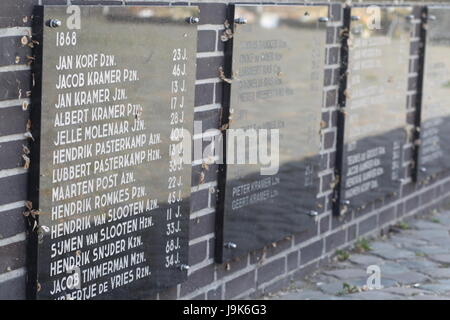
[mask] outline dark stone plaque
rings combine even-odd
[[[343,108],[339,114],[339,125],[338,150],[339,186],[335,209],[337,213],[342,215],[351,210],[362,210],[372,202],[396,195],[399,191],[402,175],[402,161],[403,147],[406,140],[406,106],[411,26],[409,18],[412,12],[412,7],[370,7],[354,7],[345,11],[345,20],[349,33],[343,52],[343,61],[347,63],[347,69],[343,70],[344,83],[341,88],[340,104]]]
[[[319,185],[318,172],[320,146],[321,114],[326,35],[327,6],[305,6],[235,5],[233,38],[228,43],[228,53],[231,57],[231,83],[229,87],[229,114],[225,116],[224,124],[228,129],[225,136],[226,144],[226,166],[222,167],[222,178],[220,183],[219,220],[217,233],[216,256],[217,261],[229,260],[265,246],[294,234],[299,234],[314,226],[316,213],[321,209],[317,199]],[[259,152],[267,152],[268,157],[277,156],[276,161],[264,160]],[[244,148],[239,148],[239,139],[243,141]],[[239,156],[245,156],[245,161],[239,162]],[[260,134],[267,132],[267,139]],[[262,144],[267,141],[268,149]],[[275,146],[274,141],[280,142]]]
[[[422,102],[421,106],[420,141],[419,145],[417,173],[419,182],[423,180],[450,169],[450,63],[449,59],[450,55],[450,7],[428,7],[428,15],[426,33],[426,42],[424,62],[423,81]]]
[[[33,209],[38,211],[37,298],[42,299],[130,299],[148,296],[156,290],[182,282],[187,277],[189,204],[191,181],[191,164],[184,162],[183,155],[192,153],[181,145],[183,129],[192,132],[196,59],[197,27],[185,19],[198,16],[198,7],[138,7],[112,6],[108,7],[80,6],[62,7],[44,6],[36,16],[41,19],[42,36],[39,45],[34,101],[33,130],[36,139],[32,162],[34,179],[32,183]]]

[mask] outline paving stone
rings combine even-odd
[[[424,269],[422,272],[433,278],[437,279],[444,278],[450,278],[450,268],[432,268],[428,269]]]
[[[349,259],[351,262],[365,266],[374,265],[380,265],[384,263],[385,261],[381,258],[372,255],[368,255],[356,254],[350,256]]]
[[[409,268],[398,263],[392,262],[388,262],[380,266],[381,274],[382,278],[385,275],[394,275],[404,273],[410,271]]]
[[[421,283],[425,282],[429,280],[429,277],[423,274],[417,272],[411,271],[406,272],[397,274],[386,275],[384,276],[395,281],[400,284],[405,285],[420,283]]]
[[[414,222],[412,226],[418,229],[433,229],[431,230],[438,229],[446,229],[446,226],[442,224],[424,220],[419,220],[415,222]]]
[[[419,259],[420,257],[415,258],[417,259],[403,260],[399,261],[399,265],[400,264],[405,267],[413,270],[421,272],[423,270],[430,268],[436,268],[440,266],[437,263],[430,261],[424,258]]]
[[[392,250],[397,248],[392,244],[385,242],[375,241],[377,242],[372,242],[370,245],[372,249],[371,252],[372,254],[374,251],[383,250]]]
[[[339,269],[324,271],[324,273],[328,275],[333,276],[341,280],[345,280],[350,279],[359,278],[363,277],[368,276],[365,270],[352,268],[354,269]]]
[[[305,291],[295,292],[290,292],[286,294],[277,297],[273,299],[277,300],[341,300],[341,298],[332,295],[328,295],[323,293],[319,291],[307,290],[303,290]]]
[[[394,248],[388,249],[381,249],[373,250],[372,253],[385,259],[392,260],[404,259],[414,257],[416,256],[415,253],[408,250],[401,249],[393,247]]]
[[[416,247],[411,248],[411,250],[415,250],[416,254],[419,253],[424,254],[428,256],[430,255],[441,254],[450,254],[450,248],[436,246],[434,245],[430,245],[426,246],[422,246]]]
[[[370,290],[372,291],[368,291],[350,294],[344,296],[342,297],[348,298],[352,300],[398,300],[405,299],[405,297],[386,292],[382,290]]]
[[[414,238],[412,235],[407,236],[405,235],[393,235],[395,236],[391,236],[389,240],[395,243],[399,244],[403,247],[408,246],[418,246],[425,245],[428,243],[427,242],[421,239]]]
[[[408,300],[450,300],[450,297],[440,296],[433,295],[429,294],[430,295],[420,295],[416,296],[408,297]]]
[[[440,280],[439,282],[430,284],[425,284],[420,286],[420,288],[434,292],[439,294],[443,294],[450,293],[450,280]]]
[[[434,230],[431,229],[427,230],[418,230],[414,232],[414,237],[424,240],[431,241],[432,239],[441,238],[450,240],[449,234],[448,230]]]
[[[337,281],[335,282],[318,285],[318,288],[325,293],[329,294],[333,294],[335,295],[340,293],[343,291],[344,287],[343,286],[345,282],[351,286],[355,286],[359,288],[363,288],[367,283],[367,278],[365,277],[366,278],[354,279],[349,279],[345,281]],[[395,285],[396,283],[394,280],[381,277],[381,285],[386,288],[386,287],[390,287]]]
[[[429,256],[430,259],[441,264],[449,265],[450,263],[450,254],[435,254],[437,255],[433,255]]]
[[[404,287],[391,287],[393,288],[389,288],[383,289],[383,291],[399,295],[406,296],[413,296],[430,294],[430,292],[416,288]]]
[[[392,300],[400,299],[415,300],[450,300],[450,238],[450,211],[433,216],[440,221],[439,224],[426,219],[420,219],[410,223],[414,229],[404,230],[390,237],[385,241],[375,241],[370,244],[372,250],[364,254],[351,254],[348,260],[344,262],[333,262],[325,269],[318,269],[316,273],[309,277],[303,282],[298,281],[299,285],[295,286],[291,285],[289,290],[269,298],[281,300]],[[369,275],[365,273],[368,265],[376,265],[380,266],[382,289],[363,291],[357,293],[341,295],[344,289],[344,283],[364,289]],[[448,264],[449,267],[441,267]],[[295,287],[302,289],[293,289]]]

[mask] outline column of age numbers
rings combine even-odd
[[[184,48],[175,48],[172,53],[172,76],[170,92],[171,92],[170,103],[170,115],[169,122],[171,131],[170,135],[169,152],[169,174],[167,183],[168,191],[168,205],[166,215],[166,242],[165,251],[166,255],[165,260],[165,267],[168,268],[181,265],[180,257],[181,243],[179,235],[181,231],[182,200],[182,187],[184,182],[182,180],[183,158],[185,150],[183,150],[184,126],[184,110],[183,110],[186,91],[186,70],[187,50]]]

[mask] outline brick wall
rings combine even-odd
[[[369,206],[362,212],[338,218],[332,215],[332,203],[337,129],[336,125],[340,56],[340,34],[342,23],[342,6],[334,3],[330,8],[330,19],[327,32],[327,54],[322,113],[326,126],[322,132],[321,168],[320,177],[320,197],[323,208],[314,227],[300,236],[295,236],[226,264],[217,264],[213,261],[217,175],[217,165],[203,165],[211,159],[195,159],[192,171],[192,182],[189,261],[191,268],[186,282],[148,298],[155,299],[232,299],[258,295],[288,285],[290,279],[303,276],[326,262],[336,249],[348,247],[359,237],[377,233],[396,221],[437,206],[450,193],[450,177],[445,175],[421,185],[413,183],[411,169],[414,164],[413,134],[404,149],[404,162],[405,176],[400,194],[386,202],[378,202]],[[32,80],[29,62],[32,7],[37,4],[66,4],[66,0],[2,0],[0,6],[0,250],[0,298],[25,299],[26,265],[26,225],[22,214],[27,196],[27,171],[24,167],[28,141],[27,126],[30,107],[29,92]],[[201,21],[198,28],[197,76],[195,98],[195,120],[202,120],[202,129],[195,132],[194,139],[198,142],[220,134],[219,126],[221,114],[222,86],[218,70],[224,63],[223,43],[220,38],[226,17],[226,3],[209,3],[205,1],[196,1],[201,10]],[[415,26],[412,36],[407,113],[411,131],[416,120],[414,116],[418,101],[416,87],[418,77],[420,41],[420,9],[416,9],[414,22]],[[71,1],[72,4],[163,4],[155,1]],[[206,147],[211,143],[205,140],[202,144]],[[281,3],[295,1],[277,1]]]

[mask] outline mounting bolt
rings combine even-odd
[[[180,270],[183,271],[188,271],[190,268],[190,266],[185,264],[181,264],[179,267]]]
[[[228,249],[235,249],[237,248],[237,244],[236,244],[232,242],[228,242],[224,244],[224,247]]]
[[[328,22],[329,20],[329,18],[327,17],[319,17],[318,21],[321,22]]]
[[[359,21],[360,19],[360,17],[358,16],[351,16],[351,21]]]
[[[62,24],[61,20],[55,19],[51,19],[50,21],[49,19],[48,25],[49,27],[54,28],[60,27]]]
[[[238,17],[240,18],[237,18],[233,21],[237,24],[247,24],[247,19],[242,17]]]
[[[341,204],[349,206],[347,205],[350,205],[350,200],[343,200],[342,199]]]
[[[427,168],[426,167],[422,167],[421,166],[420,171],[424,173],[427,172]]]
[[[313,210],[312,210],[308,212],[308,215],[311,217],[317,217],[318,216],[318,212]]]
[[[436,16],[432,15],[430,15],[426,18],[431,21],[435,21],[436,20]]]
[[[198,17],[190,17],[185,20],[190,24],[198,24],[200,20]]]

